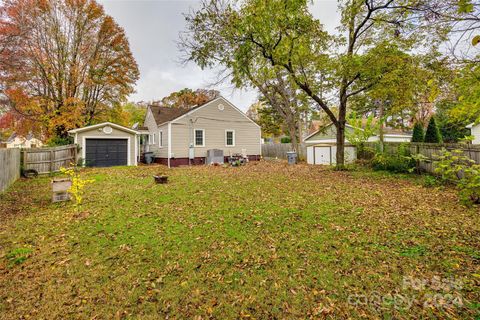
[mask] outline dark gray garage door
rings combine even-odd
[[[85,161],[87,166],[100,167],[107,167],[112,166],[127,165],[128,151],[127,143],[127,139],[86,139],[86,157]]]

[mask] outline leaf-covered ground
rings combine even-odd
[[[34,319],[109,319],[113,318],[144,319],[174,318],[221,319],[252,318],[256,319],[327,318],[474,318],[479,316],[480,304],[480,209],[461,206],[454,191],[426,188],[413,178],[361,171],[353,172],[336,172],[325,168],[302,165],[288,166],[283,163],[258,162],[240,168],[202,167],[168,169],[162,166],[97,169],[85,169],[82,175],[96,180],[86,191],[86,201],[80,212],[75,212],[71,203],[50,204],[50,177],[19,181],[0,198],[0,318],[5,319],[29,318]],[[166,173],[170,177],[168,185],[155,185],[151,176],[156,173]]]

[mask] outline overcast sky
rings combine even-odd
[[[158,0],[145,1],[133,0],[100,0],[99,2],[104,5],[105,11],[110,15],[124,28],[129,39],[131,49],[140,69],[140,78],[136,86],[136,93],[129,98],[133,101],[146,101],[157,100],[173,92],[187,87],[193,89],[204,88],[213,83],[216,78],[215,70],[202,70],[193,63],[184,66],[179,61],[181,54],[178,50],[176,42],[181,31],[185,30],[185,21],[183,14],[198,6],[199,1],[185,0],[178,1]],[[337,2],[333,0],[317,0],[311,9],[313,14],[322,22],[329,31],[333,31],[338,23]],[[242,91],[233,88],[230,83],[214,87],[241,109],[245,111],[256,100],[257,94],[255,90]]]

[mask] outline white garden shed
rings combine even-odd
[[[474,123],[472,123],[465,127],[471,130],[471,134],[474,138],[472,142],[472,144],[476,144],[474,145],[480,144],[480,123],[476,124]]]
[[[318,144],[307,146],[307,164],[324,165],[332,165],[336,164],[336,154],[337,148],[336,144],[330,144],[325,143],[321,144]],[[356,157],[356,148],[351,145],[345,145],[345,162],[348,163],[355,161]]]
[[[330,124],[319,129],[307,136],[304,140],[304,142],[307,148],[307,164],[326,165],[336,165],[336,153],[337,149],[336,138],[336,129],[334,125]],[[407,142],[411,141],[411,134],[407,133],[390,132],[386,131],[384,135],[384,142]],[[346,140],[345,143],[345,162],[350,163],[356,160],[357,156],[356,148]],[[379,136],[373,136],[368,139],[369,142],[374,142],[379,140]],[[346,131],[353,131],[355,128],[350,125],[346,124]]]

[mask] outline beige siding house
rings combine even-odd
[[[223,97],[219,97],[200,106],[189,109],[149,106],[144,123],[144,127],[148,128],[148,137],[147,141],[148,151],[154,152],[156,162],[171,166],[205,163],[208,149],[221,149],[225,158],[235,154],[242,154],[252,160],[259,160],[261,153],[261,129],[257,124],[247,117],[244,113]]]

